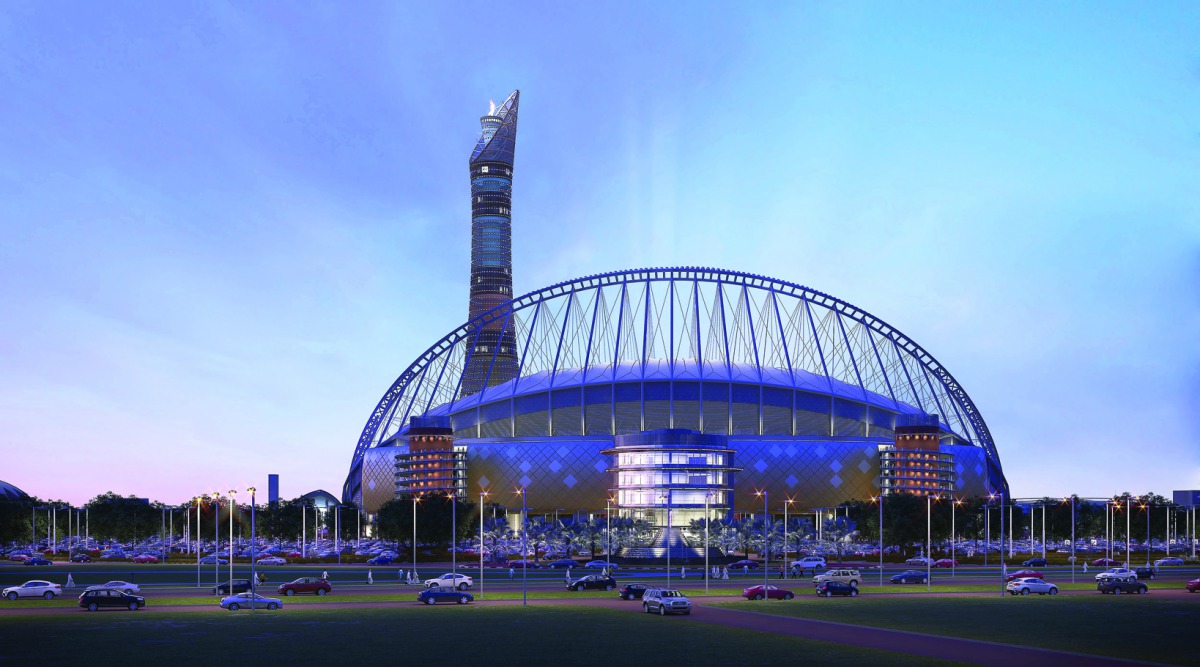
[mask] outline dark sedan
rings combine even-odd
[[[1112,578],[1107,578],[1098,581],[1097,590],[1103,593],[1111,593],[1119,595],[1123,593],[1131,593],[1144,594],[1148,592],[1148,586],[1136,580],[1119,580]]]
[[[625,600],[630,600],[641,599],[644,595],[646,591],[651,586],[641,583],[631,583],[622,587],[619,591],[619,597]]]
[[[234,579],[227,582],[224,582],[215,586],[211,589],[214,595],[229,595],[251,591],[253,588],[249,579]]]
[[[913,570],[907,570],[891,577],[890,578],[891,583],[896,584],[919,583],[926,583],[927,579],[927,573],[923,571]]]
[[[786,589],[782,589],[772,585],[767,585],[766,595],[767,599],[774,599],[789,600],[793,599],[794,595],[793,591]],[[755,586],[749,587],[743,590],[742,596],[751,600],[762,600],[764,597],[764,585],[760,584]]]
[[[74,563],[88,563],[92,562],[92,558],[87,554],[76,554],[70,558],[70,561]]]
[[[1138,579],[1145,580],[1153,580],[1156,576],[1155,570],[1151,567],[1136,567],[1134,571]]]
[[[844,596],[857,597],[859,593],[858,587],[835,581],[825,581],[816,586],[816,594],[823,597]]]
[[[418,601],[428,605],[433,605],[439,602],[453,602],[459,604],[465,604],[474,601],[474,597],[471,593],[464,592],[448,586],[437,586],[421,591],[417,596]]]
[[[577,563],[571,559],[559,559],[548,564],[548,568],[561,569],[569,569],[577,566]]]
[[[104,589],[89,590],[80,595],[78,605],[90,611],[96,611],[101,608],[122,608],[135,611],[145,606],[145,598],[126,593],[118,590]]]
[[[760,567],[760,564],[758,562],[750,560],[742,560],[732,563],[727,567],[732,568],[747,568],[752,570]]]
[[[32,557],[25,560],[24,563],[25,566],[48,566],[52,564],[52,561],[39,557]]]
[[[599,575],[588,575],[570,582],[565,586],[570,590],[577,591],[581,591],[586,589],[612,591],[616,587],[617,583],[615,579],[611,577],[606,577]]]
[[[1046,559],[1038,557],[1026,560],[1022,562],[1022,566],[1027,567],[1046,567],[1048,563]]]
[[[1186,587],[1186,591],[1193,593],[1200,591],[1200,578],[1194,579],[1187,582]]]
[[[316,577],[302,577],[290,582],[284,583],[278,587],[278,592],[283,595],[290,596],[297,594],[311,593],[320,596],[330,593],[332,590],[331,584],[325,579]]]

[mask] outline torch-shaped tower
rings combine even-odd
[[[512,180],[517,128],[519,91],[514,91],[498,109],[494,104],[488,114],[481,118],[482,131],[469,161],[472,204],[472,235],[469,318],[473,318],[512,299],[511,206]],[[485,387],[507,382],[516,376],[518,365],[514,325],[501,317],[473,332],[466,353],[466,368],[462,382],[461,395],[475,394]]]

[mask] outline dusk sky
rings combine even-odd
[[[699,265],[755,272],[831,293],[893,324],[934,354],[965,386],[990,427],[1015,496],[1103,495],[1200,487],[1200,2],[856,3],[224,3],[12,2],[0,3],[0,476],[33,495],[80,503],[108,490],[179,504],[204,491],[265,487],[267,473],[279,473],[285,499],[320,487],[339,495],[359,433],[381,394],[416,356],[467,318],[470,216],[467,162],[488,103],[522,90],[513,205],[515,284],[518,294],[585,274],[646,266]]]

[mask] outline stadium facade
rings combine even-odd
[[[342,496],[370,513],[403,492],[428,487],[432,469],[448,490],[467,498],[488,490],[489,502],[520,506],[513,489],[525,488],[534,511],[596,512],[607,507],[665,525],[668,512],[676,525],[705,511],[757,511],[762,490],[796,510],[818,508],[892,492],[947,493],[963,496],[1008,492],[999,457],[985,420],[962,386],[932,355],[891,325],[844,301],[797,284],[743,272],[689,267],[617,271],[564,282],[508,300],[511,289],[511,164],[515,151],[517,92],[483,120],[484,130],[471,157],[472,197],[471,318],[432,345],[400,374],[372,411],[356,446]]]

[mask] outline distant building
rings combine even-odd
[[[28,494],[16,487],[0,480],[0,499],[11,500],[24,500],[29,498]]]

